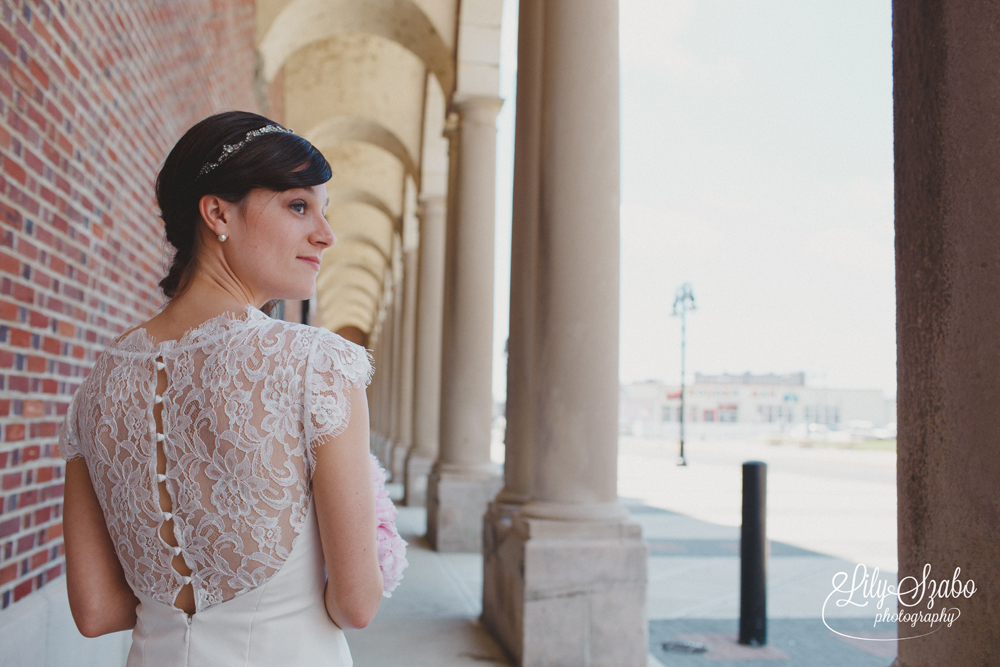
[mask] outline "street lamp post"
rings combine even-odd
[[[680,412],[680,447],[677,465],[687,466],[684,452],[685,393],[685,358],[686,336],[686,314],[688,310],[696,310],[695,300],[690,282],[686,282],[675,290],[675,294],[672,316],[679,316],[681,320],[681,382],[680,397],[681,401]]]

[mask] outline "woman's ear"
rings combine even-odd
[[[199,211],[202,219],[215,236],[231,233],[227,227],[227,223],[226,216],[232,205],[228,202],[215,195],[208,194],[201,197],[199,201]]]

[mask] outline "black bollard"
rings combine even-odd
[[[739,644],[761,646],[766,645],[767,633],[766,606],[766,582],[767,548],[765,523],[766,511],[766,462],[750,461],[742,465],[743,479],[741,545],[741,568]]]

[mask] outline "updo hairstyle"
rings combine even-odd
[[[306,188],[325,183],[331,178],[332,170],[323,155],[304,138],[287,132],[271,132],[255,137],[213,169],[201,175],[203,167],[220,159],[224,145],[237,144],[246,138],[247,133],[277,123],[257,114],[239,111],[231,111],[210,116],[190,128],[172,149],[156,179],[155,192],[167,240],[176,250],[169,272],[158,284],[169,300],[184,289],[193,274],[200,244],[198,229],[202,222],[198,204],[204,195],[215,195],[230,203],[241,203],[252,189],[263,188],[279,192],[297,188]]]

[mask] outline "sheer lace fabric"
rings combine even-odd
[[[142,328],[125,335],[103,353],[73,399],[59,440],[63,458],[84,457],[122,566],[133,589],[171,606],[182,586],[191,583],[198,612],[259,587],[273,577],[288,558],[309,514],[311,499],[310,482],[317,444],[343,431],[350,418],[349,391],[366,386],[373,370],[366,350],[326,330],[271,319],[251,306],[243,316],[213,318],[178,340],[155,344]],[[177,547],[170,546],[159,534],[164,523],[172,518]],[[161,511],[159,484],[163,482],[170,497],[173,512]],[[178,554],[192,571],[190,577],[181,576],[171,565]],[[166,457],[165,473],[157,474],[157,442]],[[162,396],[156,394],[158,373],[164,371],[168,382]],[[154,406],[162,402],[161,433],[154,418]]]

